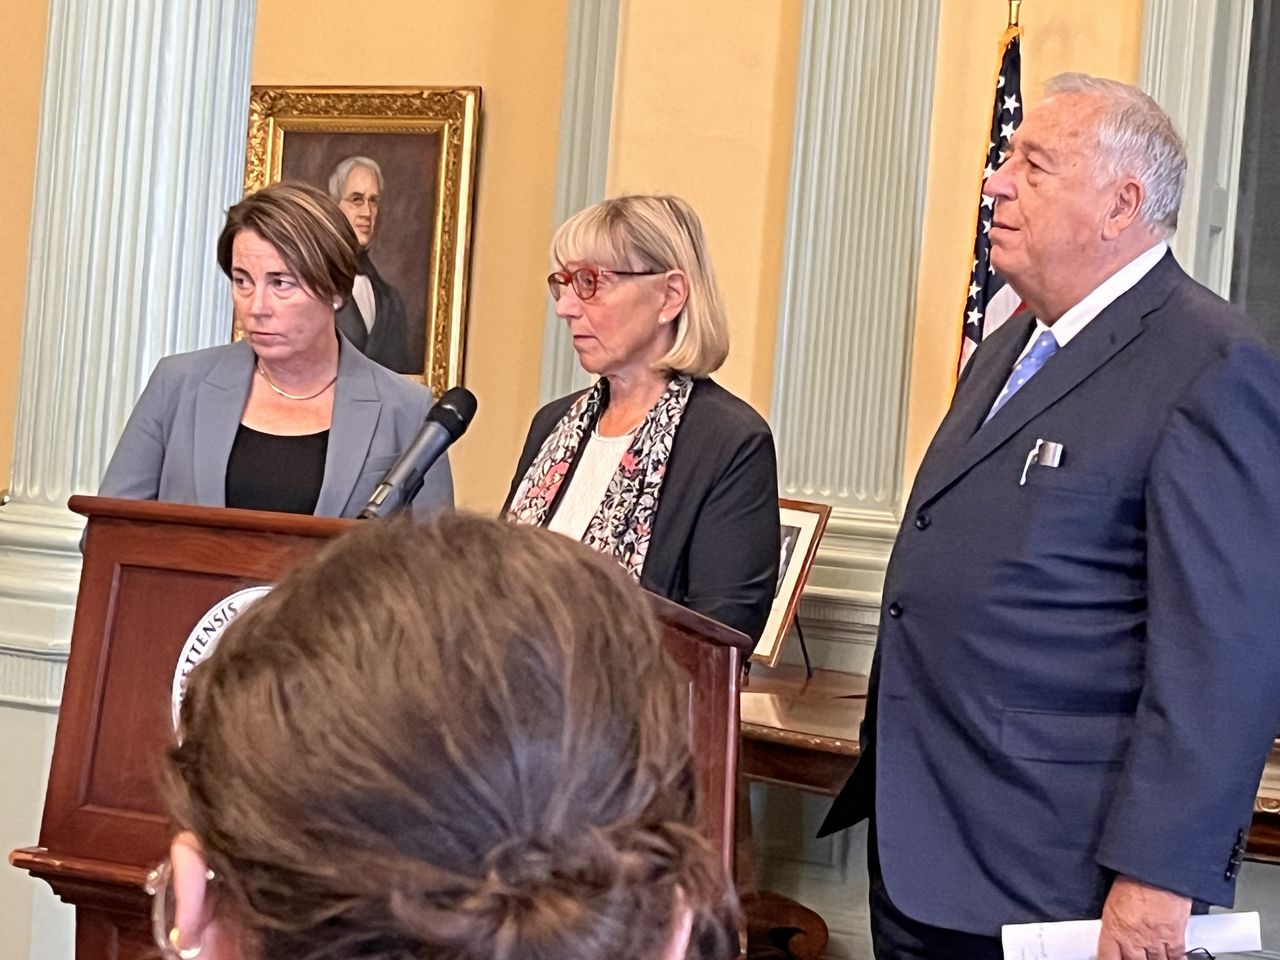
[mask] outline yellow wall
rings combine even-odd
[[[456,489],[462,506],[492,513],[500,507],[537,399],[546,293],[547,247],[552,227],[557,144],[568,8],[562,0],[374,0],[353,6],[348,0],[259,0],[252,75],[255,85],[481,85],[483,114],[473,239],[465,381],[481,401],[475,424],[453,453]]]
[[[257,84],[480,84],[485,92],[473,251],[467,383],[481,397],[480,415],[454,456],[460,504],[477,510],[498,508],[537,397],[545,298],[546,242],[550,235],[567,15],[565,0],[372,0],[356,9],[346,0],[259,0],[252,74]],[[671,190],[688,198],[702,215],[730,313],[732,351],[720,380],[765,412],[769,404],[789,165],[795,71],[802,5],[798,0],[766,0],[745,4],[716,0],[627,0],[623,7],[608,188],[610,192]],[[945,0],[942,9],[911,385],[906,470],[909,478],[948,402],[957,326],[967,274],[976,189],[1004,5],[993,0]],[[0,487],[8,478],[14,420],[46,13],[45,0],[0,12],[0,32],[8,41],[0,72],[4,91],[0,167],[6,171],[12,220],[0,241]],[[1103,18],[1094,3],[1030,3],[1023,5],[1025,88],[1032,103],[1044,78],[1063,69],[1080,69],[1135,80],[1141,43],[1142,0],[1114,0]]]
[[[671,192],[685,197],[700,214],[730,320],[731,356],[717,379],[766,414],[769,405],[792,134],[793,105],[802,5],[794,0],[726,4],[720,0],[631,0],[624,4],[614,102],[609,192]]]
[[[568,4],[561,0],[450,3],[389,0],[364,5],[359,24],[337,19],[350,3],[307,0],[259,0],[252,81],[260,85],[481,83],[483,128],[473,250],[466,381],[481,403],[474,426],[452,454],[460,506],[489,511],[499,508],[537,400],[545,308],[546,245],[550,238]],[[688,198],[703,218],[730,314],[732,350],[720,380],[765,412],[769,401],[791,134],[792,107],[801,4],[786,0],[745,4],[727,18],[722,0],[629,0],[623,4],[607,191],[670,191]]]
[[[28,3],[0,4],[0,36],[5,37],[5,53],[0,59],[0,162],[6,185],[5,222],[0,234],[0,490],[8,487],[16,410],[25,291],[47,17],[47,0],[34,0]]]
[[[962,313],[970,268],[982,158],[985,154],[997,61],[997,44],[1007,19],[1007,5],[989,0],[943,0],[931,128],[931,144],[910,389],[905,488],[909,487],[918,463],[949,403]],[[1057,73],[1074,69],[1136,83],[1140,64],[1142,0],[1115,0],[1105,5],[1078,1],[1071,3],[1029,2],[1021,7],[1024,102],[1038,103],[1044,80]]]

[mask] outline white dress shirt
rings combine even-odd
[[[1138,283],[1163,257],[1168,249],[1168,244],[1162,240],[1136,257],[1109,277],[1073,307],[1068,310],[1050,327],[1037,317],[1036,323],[1015,364],[1027,355],[1038,337],[1047,330],[1051,330],[1059,348],[1063,348],[1092,320],[1107,307]]]
[[[371,331],[376,318],[376,301],[370,278],[363,274],[359,274],[355,277],[352,294],[361,315],[367,331]]]

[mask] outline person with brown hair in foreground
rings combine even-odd
[[[177,832],[169,857],[153,875],[156,939],[167,957],[223,959],[622,960],[733,956],[733,898],[717,854],[697,830],[684,681],[662,644],[644,594],[615,563],[564,537],[496,520],[450,516],[428,526],[395,521],[362,526],[299,567],[237,620],[190,678],[166,780]]]

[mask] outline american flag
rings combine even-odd
[[[990,247],[989,234],[994,210],[994,199],[980,195],[973,252],[973,264],[968,288],[958,368],[958,372],[963,370],[973,352],[985,337],[993,332],[1018,310],[1021,304],[1020,297],[990,265]],[[1000,69],[996,85],[989,142],[983,181],[996,169],[1008,147],[1010,138],[1022,119],[1021,87],[1020,28],[1011,25],[1002,38]]]

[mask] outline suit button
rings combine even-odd
[[[888,608],[888,612],[891,617],[896,619],[901,617],[903,611],[901,605],[896,602],[892,602]]]
[[[931,522],[929,515],[923,511],[918,513],[915,519],[915,525],[917,529],[924,530],[928,528]]]

